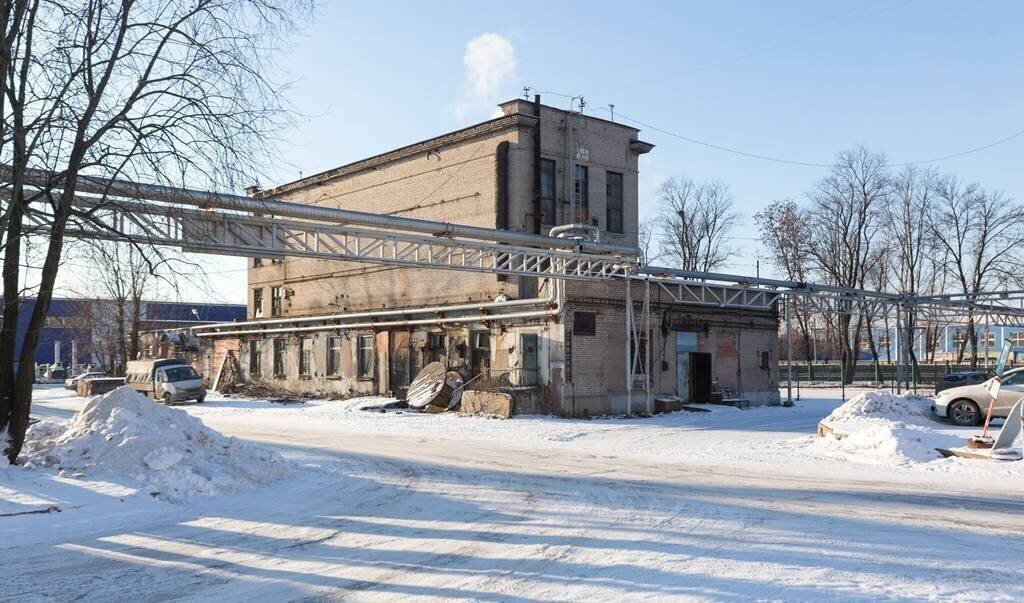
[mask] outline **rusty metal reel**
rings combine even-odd
[[[408,388],[406,403],[412,408],[422,409],[430,405],[447,407],[451,393],[451,389],[446,387],[446,369],[439,361],[427,365],[418,373]],[[448,397],[444,400],[438,400],[446,394]]]

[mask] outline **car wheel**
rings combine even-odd
[[[165,393],[162,398],[162,403],[166,405],[171,405],[172,403],[172,398],[170,394],[171,393]]]
[[[204,403],[205,399],[204,397],[201,397],[196,400],[196,401],[199,405],[200,404]]]
[[[960,426],[974,426],[979,424],[981,420],[981,412],[979,407],[974,401],[963,399],[952,401],[948,407],[947,414],[951,422]]]

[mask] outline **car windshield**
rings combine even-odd
[[[190,366],[177,366],[164,369],[167,380],[170,382],[180,381],[200,378]]]

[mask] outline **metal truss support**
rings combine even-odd
[[[787,395],[786,406],[793,406],[792,392],[793,372],[793,352],[792,329],[792,319],[791,315],[792,297],[788,296],[784,299],[785,307],[786,335],[787,357]]]
[[[636,260],[612,255],[514,245],[352,226],[340,226],[308,221],[275,219],[245,214],[230,214],[133,201],[121,201],[114,204],[91,198],[78,198],[76,208],[88,215],[88,219],[76,218],[68,225],[66,236],[91,239],[130,240],[138,243],[179,247],[188,252],[263,258],[296,257],[342,260],[414,267],[453,269],[464,271],[585,280],[602,280],[625,277],[627,268],[636,267]],[[34,211],[26,216],[29,234],[48,234],[52,216]]]
[[[625,328],[626,332],[625,343],[625,354],[626,362],[625,367],[626,413],[627,417],[632,415],[632,394],[635,362],[634,361],[634,339],[633,308],[631,292],[631,284],[633,279],[627,279],[625,297]]]

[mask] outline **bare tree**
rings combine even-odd
[[[830,173],[817,183],[809,195],[811,205],[807,212],[809,231],[806,249],[812,261],[814,275],[820,280],[840,287],[863,288],[883,251],[880,247],[881,213],[892,192],[884,156],[862,147],[840,153]],[[841,361],[847,382],[852,382],[857,364],[858,345],[867,322],[863,310],[856,302],[851,302],[849,309],[834,316],[834,329]]]
[[[806,282],[812,266],[811,261],[805,242],[810,235],[806,218],[797,203],[790,198],[780,201],[775,201],[754,216],[760,232],[760,242],[768,250],[770,262],[782,272],[786,279],[799,282]],[[813,346],[811,329],[812,313],[799,298],[793,298],[793,317],[799,330],[804,359],[810,362],[813,358]]]
[[[733,210],[733,201],[727,185],[718,181],[699,184],[685,177],[673,177],[663,183],[658,191],[660,230],[660,250],[662,257],[683,270],[710,271],[723,267],[737,252],[728,242],[729,234],[738,221],[738,216]]]
[[[79,179],[87,175],[171,184],[235,189],[253,183],[271,148],[267,141],[286,124],[281,88],[268,79],[277,45],[297,25],[296,16],[308,12],[307,0],[122,0],[95,0],[82,4],[59,0],[11,0],[0,4],[0,160],[3,164],[2,227],[4,313],[0,341],[0,434],[7,434],[6,457],[15,463],[23,443],[31,401],[32,362],[52,295],[67,233],[83,222],[110,229],[100,217],[112,201],[101,195],[98,209],[79,211],[74,206]],[[37,298],[24,339],[16,342],[21,303],[19,287],[23,244],[34,223],[44,223],[48,232]],[[28,186],[26,177],[32,168],[53,174],[43,186]],[[124,235],[111,230],[112,239]]]
[[[655,222],[650,219],[641,220],[638,226],[638,244],[641,254],[641,259],[644,264],[651,264],[658,261],[660,254],[657,249],[655,238]]]
[[[961,292],[968,295],[979,293],[987,289],[1005,288],[1008,284],[1020,282],[1021,247],[1024,243],[1024,208],[999,192],[987,192],[977,183],[964,184],[954,176],[945,176],[934,182],[935,208],[930,225],[930,232],[934,240],[941,248],[946,270]],[[962,360],[964,346],[969,343],[972,357],[970,366],[977,367],[978,343],[975,315],[968,314],[967,338],[963,341],[958,361]]]

